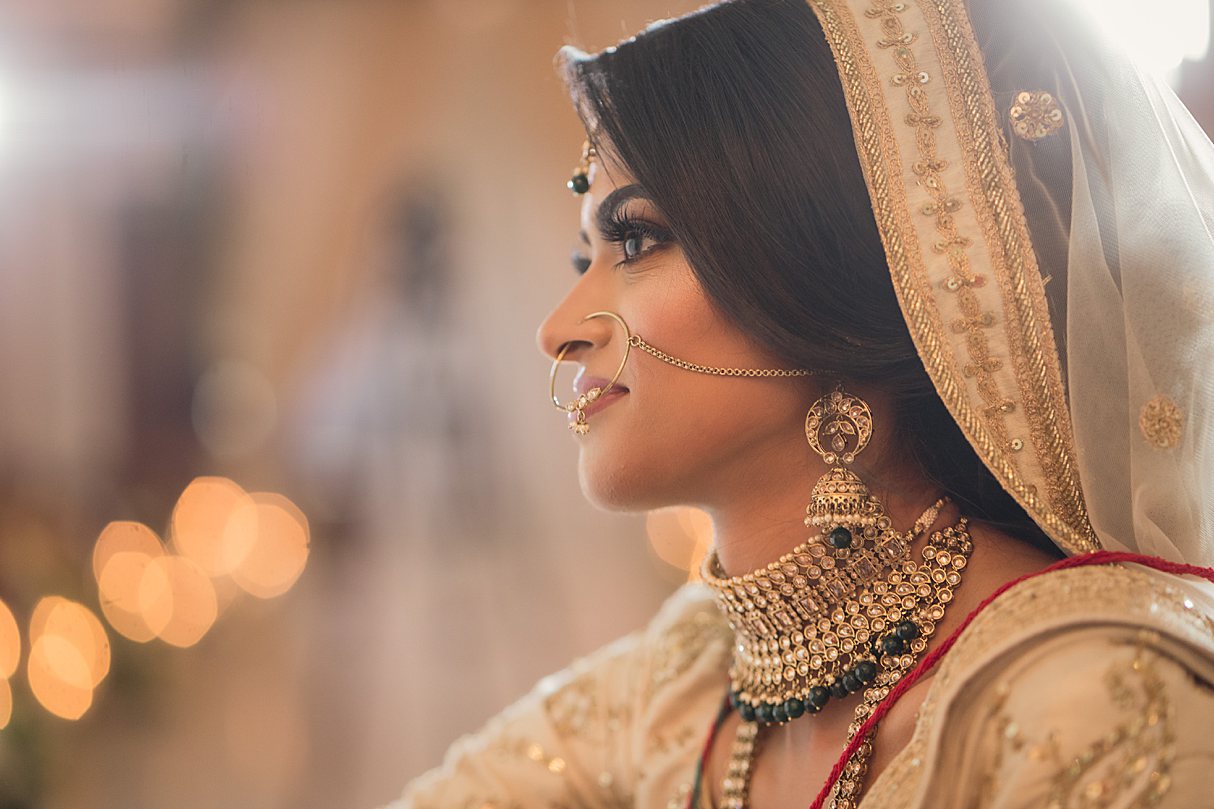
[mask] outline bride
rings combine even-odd
[[[633,806],[638,807],[1194,807],[1208,804],[1214,711],[1214,599],[1199,567],[1214,562],[1214,432],[1208,425],[1214,365],[1214,148],[1173,96],[1108,49],[1055,1],[932,0],[736,0],[658,24],[599,55],[564,49],[561,66],[589,138],[569,187],[580,196],[584,255],[575,259],[577,281],[540,327],[539,344],[554,362],[579,365],[573,392],[551,390],[576,443],[583,492],[604,509],[642,510],[686,503],[712,515],[715,541],[699,582],[680,589],[648,627],[547,680],[477,734],[456,742],[442,767],[415,781],[395,807]]]

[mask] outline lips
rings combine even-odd
[[[609,379],[591,375],[580,372],[574,380],[574,391],[577,396],[582,396],[595,387],[607,391],[589,404],[583,411],[588,418],[621,398],[629,392],[627,387],[617,382],[608,389]]]

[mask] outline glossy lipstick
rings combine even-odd
[[[583,411],[588,418],[614,402],[629,392],[627,388],[617,381],[614,385],[598,398],[587,405]],[[584,396],[590,390],[594,388],[607,389],[610,379],[579,373],[574,381],[574,390],[576,397]]]

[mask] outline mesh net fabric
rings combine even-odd
[[[1065,377],[1083,489],[1092,524],[1104,548],[1138,552],[1204,566],[1214,566],[1214,433],[1209,424],[1214,387],[1214,146],[1170,90],[1095,36],[1092,26],[1058,0],[1003,3],[981,0],[970,4],[971,20],[983,54],[997,110],[1004,116],[1006,142],[1043,277]],[[1038,141],[1028,141],[1014,134],[1007,114],[1021,91],[1046,91],[1057,97],[1065,117],[1064,128]],[[1144,431],[1143,422],[1166,433],[1181,426],[1175,446]]]

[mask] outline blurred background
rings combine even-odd
[[[701,514],[673,511],[631,516],[597,513],[578,494],[573,440],[545,396],[548,365],[534,348],[534,328],[575,279],[568,259],[577,231],[577,202],[564,187],[583,138],[551,62],[561,43],[601,49],[647,23],[700,5],[664,0],[4,0],[0,19],[0,809],[371,807],[392,799],[460,734],[473,730],[544,675],[639,625],[683,581],[711,531]],[[1152,3],[1153,14],[1105,0],[1097,24],[1131,32],[1153,69],[1164,71],[1208,131],[1214,120],[1214,74],[1205,53],[1210,13],[1203,0]]]

